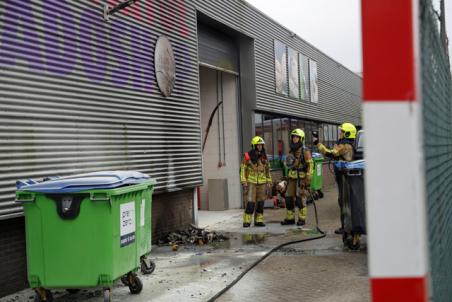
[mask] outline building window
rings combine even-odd
[[[288,48],[288,74],[289,92],[289,96],[293,98],[299,99],[300,97],[300,92],[299,87],[300,89],[299,78],[300,75],[299,70],[299,66],[298,53],[294,50],[290,48]]]
[[[282,124],[281,131],[282,146],[284,154],[287,154],[289,151],[290,141],[289,139],[290,133],[292,129],[291,124],[291,120],[288,118],[282,118],[281,121]]]
[[[298,123],[297,128],[302,129],[303,131],[307,131],[304,129],[306,129],[306,125],[305,121],[299,120],[298,119]]]
[[[263,124],[263,138],[265,142],[266,153],[271,161],[273,158],[274,151],[273,138],[273,120],[271,115],[264,115]]]
[[[310,73],[309,71],[310,82],[311,103],[318,103],[318,83],[317,66],[317,62],[313,60],[309,59],[309,67]]]
[[[299,54],[299,61],[300,81],[300,94],[301,100],[308,101],[309,101],[309,91],[310,87],[309,80],[309,62],[307,57],[301,54]]]
[[[262,114],[256,113],[255,114],[255,135],[263,137],[263,132],[264,134],[263,127],[263,121]]]
[[[339,138],[339,130],[337,125],[334,125],[333,128],[333,132],[334,136],[333,138],[334,142],[338,142],[337,141]]]
[[[319,96],[318,91],[318,65],[316,61],[308,58],[308,57],[285,45],[285,44],[274,39],[274,45],[275,91],[277,93],[294,99],[308,101],[314,103],[318,103]]]
[[[290,134],[294,129],[299,128],[305,132],[305,146],[309,149],[314,150],[313,142],[312,131],[320,132],[320,139],[325,145],[330,146],[337,140],[337,125],[329,124],[322,124],[312,121],[294,118],[283,117],[267,114],[263,114],[255,113],[255,134],[262,136],[266,144],[266,152],[271,163],[272,169],[279,169],[283,167],[283,162],[290,149]],[[333,134],[335,130],[336,134]]]
[[[286,45],[280,42],[275,40],[274,43],[275,67],[275,92],[283,95],[288,96],[288,86],[287,63],[287,50]]]
[[[273,118],[273,129],[274,147],[274,151],[273,158],[275,159],[282,160],[282,157],[284,153],[282,135],[282,123],[280,118],[279,117],[277,118]]]
[[[291,122],[291,126],[289,130],[290,130],[290,132],[295,129],[298,128],[298,121],[297,119],[293,119],[292,117]]]
[[[328,126],[328,142],[330,146],[334,145],[335,140],[334,139],[334,128],[333,130],[334,125],[330,124]]]
[[[332,148],[339,138],[339,130],[338,125],[332,124],[323,124],[322,129],[323,135],[319,136],[324,139],[323,140],[323,144],[330,148]]]
[[[305,135],[305,145],[308,147],[312,147],[312,131],[316,128],[316,124],[312,122],[306,122],[304,127]]]
[[[324,137],[323,144],[328,147],[330,147],[330,143],[329,132],[328,124],[327,123],[324,127]]]

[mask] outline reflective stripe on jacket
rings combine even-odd
[[[353,160],[354,153],[352,145],[347,143],[343,144],[335,144],[332,150],[325,147],[321,142],[317,146],[320,153],[321,153],[326,156],[331,157],[336,160],[351,161]]]
[[[246,153],[241,163],[240,168],[240,179],[241,183],[263,184],[267,183],[271,183],[272,181],[270,173],[270,166],[268,160],[259,158],[255,164],[253,164],[247,153]]]
[[[288,171],[288,178],[293,179],[304,178],[308,176],[312,176],[314,164],[309,150],[302,148],[300,148],[295,151],[291,150],[290,153],[294,155],[295,159],[294,167]],[[298,171],[298,176],[297,174]]]

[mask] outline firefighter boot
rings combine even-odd
[[[248,202],[247,204],[243,218],[243,227],[250,227],[252,219],[252,215],[254,212],[255,206],[255,202]]]
[[[255,217],[254,226],[259,227],[264,227],[265,225],[266,224],[262,221],[264,220],[263,215],[264,205],[264,201],[258,201],[256,207],[256,213]]]
[[[305,205],[304,207],[300,208],[298,214],[298,219],[297,224],[298,226],[302,226],[306,224],[307,208]]]
[[[295,224],[294,209],[294,202],[293,197],[286,197],[286,217],[282,222],[281,220],[281,225],[291,225]]]

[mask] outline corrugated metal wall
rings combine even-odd
[[[298,37],[291,38],[291,32],[255,9],[243,0],[218,1],[204,0],[193,0],[196,8],[204,14],[246,35],[255,39],[256,96],[257,100],[256,109],[264,111],[284,114],[306,118],[337,123],[348,121],[361,124],[361,78],[318,50],[305,41]],[[275,39],[316,61],[318,66],[319,103],[315,104],[295,100],[275,93],[274,60],[274,43]]]
[[[212,66],[235,72],[239,72],[238,43],[235,42],[234,38],[228,36],[219,31],[212,29],[207,26],[198,23],[197,34],[198,32],[198,56],[199,62],[208,66]]]
[[[131,7],[116,14],[108,24],[102,20],[103,0],[70,1],[66,0],[18,1],[9,0],[0,2],[0,219],[21,215],[21,208],[14,204],[15,180],[22,178],[38,178],[49,175],[62,175],[104,169],[131,169],[149,173],[159,181],[157,192],[170,191],[201,184],[200,127],[196,22],[196,9],[254,39],[254,48],[256,83],[256,109],[337,123],[347,120],[360,124],[361,79],[298,37],[290,38],[291,33],[241,0],[221,1],[195,0],[139,1]],[[298,101],[276,94],[274,87],[274,38],[318,62],[319,84],[319,105]],[[172,96],[166,99],[161,96],[154,76],[153,57],[155,41],[160,34],[166,34],[172,41],[177,63],[175,88]],[[119,0],[111,0],[109,4],[117,4]]]
[[[158,1],[140,1],[131,7],[114,15],[109,24],[102,20],[103,1],[66,1],[62,0],[16,1],[0,1],[0,219],[21,215],[21,208],[14,204],[15,180],[23,178],[39,178],[50,175],[62,175],[95,170],[120,169],[140,170],[158,179],[157,192],[176,190],[202,183],[196,25],[196,13],[192,5],[186,5],[183,0]],[[176,82],[172,96],[165,99],[160,93],[155,79],[153,58],[156,39],[163,33],[171,39],[176,59]],[[109,1],[113,5],[119,1]]]

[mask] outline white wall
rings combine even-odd
[[[201,209],[208,209],[208,179],[216,179],[227,178],[228,182],[228,186],[229,208],[241,208],[241,195],[239,173],[239,169],[241,157],[239,153],[239,145],[237,107],[237,93],[236,80],[235,76],[229,74],[223,73],[223,94],[225,150],[225,155],[223,149],[222,116],[221,107],[216,113],[211,126],[203,154],[203,165],[204,185],[200,190]],[[217,71],[200,66],[201,119],[202,135],[204,141],[207,124],[210,116],[217,103],[217,79],[216,75]],[[218,167],[220,159],[221,152],[221,162],[225,162],[226,166]],[[218,128],[218,119],[220,119],[220,128]]]

